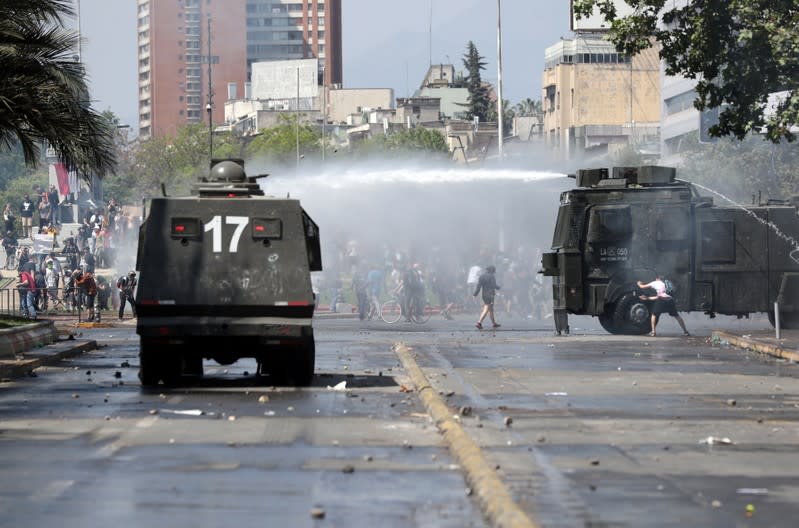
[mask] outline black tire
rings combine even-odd
[[[315,344],[312,338],[309,343],[298,351],[294,359],[291,371],[291,376],[295,385],[303,387],[310,386],[313,380],[315,365]]]
[[[615,305],[610,306],[612,307],[607,308],[605,313],[599,315],[599,321],[602,327],[608,332],[612,334],[616,334],[619,333],[616,325],[614,315],[615,309]]]
[[[181,379],[183,363],[181,355],[177,352],[161,350],[156,350],[150,343],[142,342],[140,349],[140,361],[139,378],[143,387],[152,387],[156,386],[161,382],[168,386],[178,385]]]
[[[315,345],[312,338],[307,344],[275,352],[266,365],[269,376],[273,384],[281,386],[296,386],[301,387],[308,386],[312,383],[315,365]]]
[[[432,313],[432,309],[429,303],[425,302],[423,305],[421,301],[417,300],[414,303],[412,318],[415,323],[419,324],[423,324],[428,322],[431,317]]]
[[[139,356],[140,360],[139,377],[142,387],[153,387],[158,385],[162,378],[162,366],[155,351],[148,345],[142,342],[140,346],[140,352]]]
[[[781,329],[789,329],[787,330],[799,329],[799,313],[795,312],[780,312],[780,325]],[[772,310],[767,313],[768,319],[772,327],[776,328],[776,323],[773,310]]]
[[[651,313],[647,304],[639,299],[635,292],[630,292],[623,295],[616,304],[613,314],[613,329],[616,331],[608,330],[615,334],[636,335],[642,335],[648,333],[651,329],[650,319]]]

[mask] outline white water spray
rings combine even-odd
[[[790,258],[799,265],[799,242],[793,237],[782,232],[775,224],[760,217],[753,211],[741,204],[731,199],[719,192],[692,181],[693,185],[711,193],[721,198],[735,206],[741,209],[747,214],[763,225],[769,228],[780,238],[784,240],[794,248],[789,254]]]

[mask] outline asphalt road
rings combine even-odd
[[[765,321],[688,319],[692,337],[683,338],[673,321],[662,321],[658,338],[609,336],[588,320],[572,319],[572,337],[554,337],[548,322],[502,319],[501,331],[477,331],[465,315],[452,323],[436,318],[425,325],[348,320],[316,320],[317,374],[312,388],[273,387],[252,375],[256,364],[243,361],[228,367],[207,363],[205,379],[188,387],[142,391],[136,377],[138,344],[132,327],[83,330],[102,347],[58,366],[39,369],[36,376],[0,385],[0,526],[245,526],[485,526],[484,506],[472,492],[467,472],[438,430],[391,346],[405,342],[436,393],[482,453],[518,505],[534,523],[545,526],[793,526],[799,512],[799,396],[796,365],[708,342],[711,327],[743,331],[765,327]],[[729,439],[732,444],[706,443],[707,438]],[[333,390],[343,381],[347,390]]]

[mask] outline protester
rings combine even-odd
[[[502,326],[495,321],[494,306],[495,294],[500,288],[496,283],[495,273],[496,269],[492,264],[486,268],[486,271],[479,276],[478,282],[472,297],[477,297],[478,293],[482,290],[483,309],[475,326],[482,331],[482,323],[486,316],[489,316],[492,323],[493,329]]]
[[[657,274],[655,280],[648,283],[637,282],[638,287],[642,289],[651,289],[655,290],[655,295],[651,296],[643,295],[638,296],[642,300],[653,301],[650,320],[651,326],[651,331],[648,336],[656,337],[656,327],[658,323],[660,315],[665,312],[675,318],[682,329],[685,336],[690,335],[683,320],[677,311],[674,299],[667,291],[667,287],[661,275]]]
[[[135,271],[130,271],[127,276],[123,275],[117,281],[116,285],[119,291],[119,312],[118,314],[119,320],[123,320],[124,311],[126,302],[130,304],[133,317],[136,318],[136,308],[134,298],[135,289],[137,284],[136,273]]]

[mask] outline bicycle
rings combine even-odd
[[[402,318],[404,310],[403,309],[401,300],[396,296],[392,296],[392,297],[380,305],[379,316],[381,320],[388,324],[394,324]]]
[[[432,314],[431,304],[422,296],[418,295],[414,295],[411,301],[410,307],[411,309],[411,319],[418,324],[423,324],[428,322]]]
[[[389,325],[397,322],[406,314],[401,300],[398,296],[393,296],[383,303],[380,310],[380,318]],[[410,307],[411,311],[410,316],[410,320],[418,324],[423,324],[428,322],[432,314],[431,305],[423,296],[414,296],[411,302]]]

